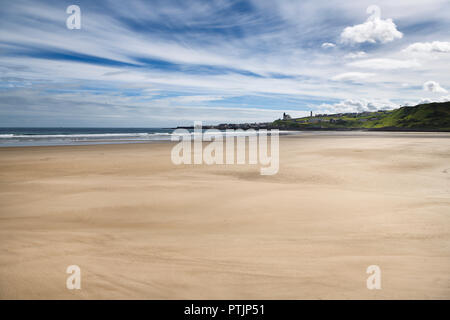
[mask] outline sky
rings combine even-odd
[[[166,127],[192,124],[195,120],[208,124],[274,121],[286,112],[293,117],[306,116],[311,111],[318,113],[358,112],[391,109],[423,102],[450,101],[450,0],[347,1],[327,0],[257,0],[239,1],[235,0],[75,1],[0,1],[0,127]],[[74,28],[73,10],[66,11],[71,4],[80,7],[80,28]]]

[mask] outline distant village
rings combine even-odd
[[[369,118],[368,117],[375,114],[381,115],[390,112],[385,110],[380,110],[373,112],[363,112],[330,114],[331,115],[325,114],[318,114],[314,115],[312,110],[309,117],[293,118],[287,113],[283,113],[283,118],[278,120],[291,120],[295,121],[299,123],[319,123],[323,122],[338,123],[340,121],[344,122],[343,117],[352,118],[362,118],[357,120],[362,122],[375,120],[379,120],[381,118],[376,116]]]
[[[314,115],[312,110],[309,117],[292,118],[288,113],[283,113],[282,118],[280,118],[274,122],[230,124],[226,123],[216,125],[207,125],[203,126],[203,129],[217,129],[222,130],[231,129],[235,130],[240,129],[246,130],[251,129],[272,129],[281,127],[285,127],[276,123],[283,122],[294,122],[300,124],[311,124],[330,123],[339,124],[347,122],[342,118],[355,118],[359,121],[362,122],[378,120],[385,114],[391,111],[380,110],[373,112],[364,112],[329,114],[318,114]],[[191,125],[190,127],[178,127],[176,128],[193,129]]]

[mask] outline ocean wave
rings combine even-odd
[[[194,139],[200,136],[203,141],[211,141],[212,137],[218,133],[225,139],[232,136],[236,137],[249,136],[257,136],[259,131],[233,131],[201,132],[187,131],[177,132],[175,130],[172,132],[142,132],[90,133],[70,133],[66,134],[58,133],[47,133],[43,134],[35,133],[24,133],[20,132],[14,133],[4,133],[0,134],[0,147],[11,146],[39,146],[62,145],[97,144],[124,143],[131,143],[165,141],[180,141],[182,137],[189,136]],[[298,134],[300,131],[280,131],[279,135]],[[267,133],[270,135],[270,129]]]
[[[98,138],[121,137],[136,137],[159,136],[170,136],[170,133],[164,133],[107,133],[99,134],[95,133],[89,134],[47,134],[43,135],[39,134],[0,134],[0,138],[7,139],[15,138],[20,139],[28,138],[31,139],[68,138],[68,139],[73,138]]]
[[[176,136],[195,135],[214,135],[218,133],[225,135],[237,136],[246,135],[244,136],[253,135],[257,135],[259,131],[238,131],[234,132],[220,131],[215,132],[205,132],[201,133],[195,132],[184,133],[178,132],[169,133],[165,132],[147,133],[97,133],[75,134],[0,134],[0,139],[66,139],[89,138],[131,138],[135,137],[136,138],[155,137],[159,136],[164,137]],[[279,135],[298,133],[298,131],[282,131]]]

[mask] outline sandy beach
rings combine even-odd
[[[260,176],[258,165],[173,165],[170,159],[171,143],[0,148],[0,299],[341,299],[450,299],[450,133],[378,133],[309,133],[299,136],[289,136],[280,138],[280,169],[278,175]],[[368,290],[366,268],[376,264],[381,268],[382,290]],[[68,290],[66,269],[70,264],[81,267],[81,290]]]

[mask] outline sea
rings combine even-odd
[[[0,147],[35,146],[79,145],[96,144],[144,143],[162,141],[171,141],[175,129],[171,128],[24,128],[0,128]],[[284,131],[279,134],[294,134],[299,133],[294,131]],[[189,130],[189,134],[193,134],[193,130]]]

